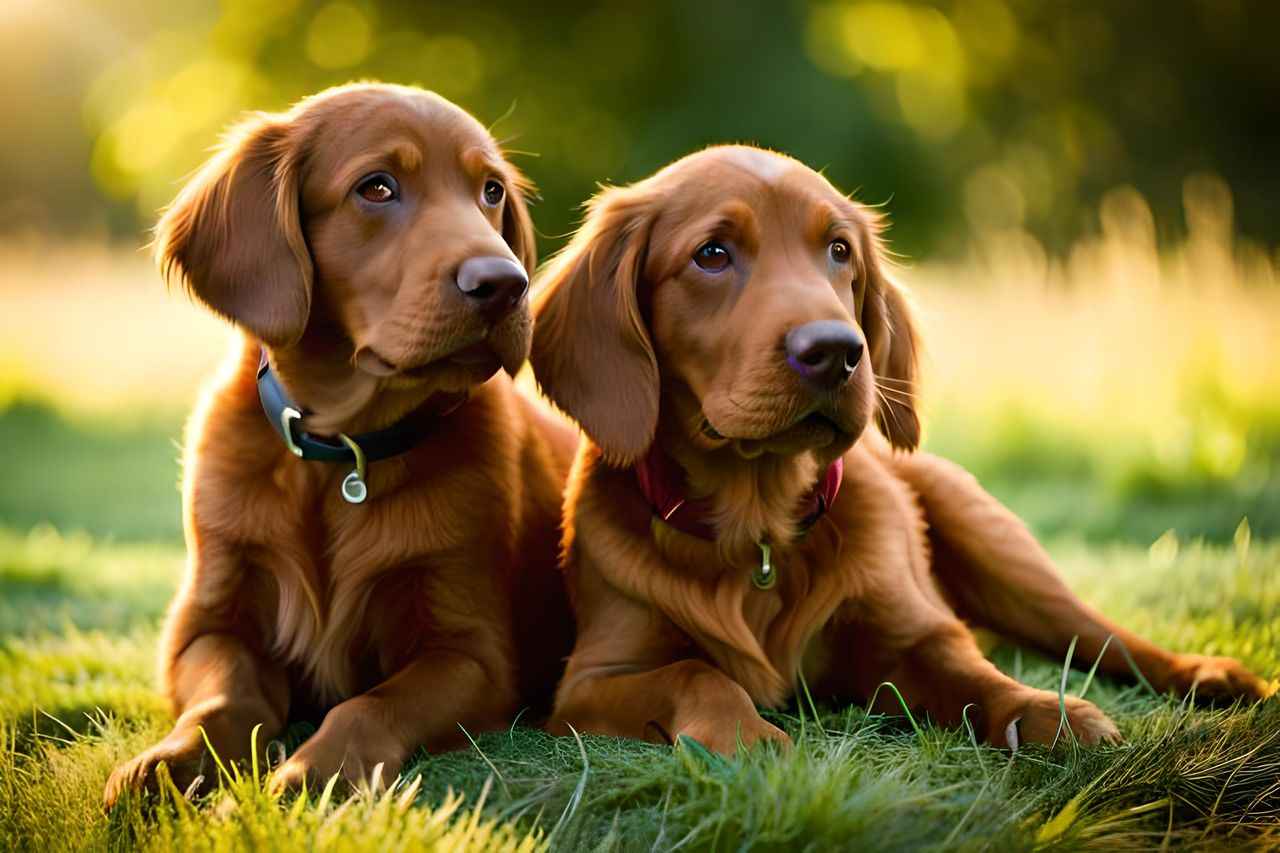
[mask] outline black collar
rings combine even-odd
[[[271,368],[264,348],[256,376],[259,396],[266,417],[292,453],[305,460],[353,464],[356,468],[357,480],[363,483],[366,463],[385,459],[405,453],[422,441],[432,419],[420,409],[386,428],[353,436],[342,434],[335,438],[317,436],[302,429],[299,421],[307,413],[291,400]],[[363,492],[359,489],[348,490],[344,484],[344,497],[357,504],[363,500]],[[460,406],[466,395],[457,395],[459,399],[451,403],[441,414],[448,414]],[[360,500],[352,500],[357,493],[361,495]]]

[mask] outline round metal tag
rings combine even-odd
[[[358,504],[362,503],[366,500],[368,493],[367,485],[360,477],[358,472],[352,471],[343,481],[341,488],[343,498],[348,502],[354,504]]]
[[[776,573],[772,564],[770,543],[766,541],[758,543],[761,553],[760,563],[752,573],[752,583],[758,590],[770,590],[776,582]]]
[[[776,584],[776,572],[768,565],[763,565],[756,568],[752,576],[752,583],[757,589],[764,590],[769,590]]]

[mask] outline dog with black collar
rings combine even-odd
[[[523,197],[530,188],[480,123],[447,100],[417,88],[354,84],[309,97],[284,114],[254,116],[237,128],[165,213],[156,236],[161,267],[205,306],[234,323],[241,332],[224,368],[206,390],[186,432],[183,498],[189,564],[165,625],[159,671],[177,721],[169,735],[114,771],[104,794],[109,806],[126,792],[152,784],[162,762],[181,789],[214,781],[206,745],[224,762],[248,758],[255,731],[259,751],[293,719],[315,719],[320,727],[271,777],[277,789],[341,775],[351,781],[394,777],[413,750],[457,746],[464,733],[508,725],[522,707],[547,702],[570,643],[571,622],[557,565],[561,492],[577,436],[511,384],[531,345],[527,276],[536,261],[533,230]]]

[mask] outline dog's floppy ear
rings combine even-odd
[[[502,230],[503,238],[530,275],[534,272],[537,262],[536,239],[534,227],[527,206],[526,199],[535,194],[535,188],[531,181],[512,166],[508,166],[509,171],[506,203],[504,207]]]
[[[880,234],[882,227],[881,217],[861,207],[862,220],[868,225],[861,229],[863,234],[861,257],[863,295],[860,310],[860,323],[867,337],[872,366],[879,389],[876,395],[878,401],[877,422],[881,431],[897,449],[914,450],[920,443],[921,427],[917,410],[918,334],[906,292],[888,276]]]
[[[602,450],[606,461],[617,466],[631,465],[648,450],[656,430],[659,401],[659,378],[656,357],[639,304],[638,291],[647,249],[651,205],[645,193],[634,188],[607,188],[589,204],[587,219],[569,244],[547,265],[534,298],[535,321],[531,360],[540,388],[563,410],[577,421]]]
[[[155,253],[166,279],[181,278],[189,292],[216,313],[236,323],[270,346],[287,346],[301,338],[310,313],[313,270],[300,222],[298,177],[300,149],[292,122],[280,116],[257,115],[232,130],[214,157],[201,168],[164,213],[156,229]]]

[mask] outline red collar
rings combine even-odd
[[[708,540],[715,540],[715,530],[706,519],[710,511],[710,501],[705,499],[695,500],[685,497],[685,472],[655,442],[634,468],[639,487],[654,514],[659,518],[684,533]],[[841,487],[843,475],[843,458],[837,458],[826,470],[821,478],[802,499],[802,512],[801,531],[807,531],[823,516],[834,502]]]

